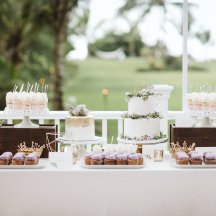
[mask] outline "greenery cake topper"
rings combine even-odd
[[[73,106],[69,105],[67,106],[68,110],[68,112],[69,112],[71,116],[87,116],[89,112],[89,110],[87,109],[85,104],[79,104],[81,105]]]
[[[141,89],[143,90],[135,90],[128,92],[126,92],[126,101],[128,101],[132,98],[135,97],[139,97],[143,99],[143,101],[146,101],[149,97],[150,96],[157,95],[154,91],[153,87],[151,86],[152,87],[148,87]]]

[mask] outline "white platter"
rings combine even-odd
[[[192,164],[183,165],[177,164],[175,160],[172,160],[171,162],[171,166],[177,168],[182,168],[191,169],[195,169],[199,168],[200,170],[200,168],[205,169],[212,168],[216,168],[216,164],[208,165],[206,165],[203,161],[202,165],[190,165]]]
[[[145,167],[145,164],[141,165],[89,165],[81,164],[81,167],[88,169],[140,169]]]
[[[39,164],[35,165],[0,165],[0,169],[41,169],[45,167],[46,166],[46,162],[45,164],[43,160],[43,163],[39,161]]]
[[[126,144],[132,144],[147,145],[151,145],[163,143],[167,142],[168,140],[167,138],[163,138],[155,140],[145,140],[145,141],[131,140],[123,139],[119,137],[118,136],[117,140],[119,143]]]
[[[75,144],[88,145],[97,144],[101,144],[102,142],[102,138],[97,136],[95,136],[95,138],[91,140],[72,140],[68,139],[63,136],[64,137],[60,137],[56,139],[56,141],[66,144]]]

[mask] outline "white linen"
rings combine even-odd
[[[147,161],[147,166],[139,170],[89,170],[78,167],[70,169],[63,169],[47,168],[39,170],[0,170],[0,181],[1,185],[0,196],[0,216],[6,216],[86,216],[179,216],[215,216],[216,212],[215,198],[216,190],[215,184],[216,174],[216,169],[182,169],[172,168],[168,162],[151,162]]]

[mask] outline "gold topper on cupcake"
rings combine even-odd
[[[170,151],[173,157],[175,157],[176,152],[182,151],[186,153],[190,153],[188,152],[195,150],[195,143],[192,143],[192,144],[188,146],[188,145],[185,140],[181,146],[179,143],[180,142],[173,143],[175,142],[170,143]]]

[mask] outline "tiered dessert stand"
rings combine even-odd
[[[38,124],[34,124],[31,120],[30,117],[34,117],[46,115],[49,111],[48,109],[37,111],[38,110],[33,111],[23,110],[12,110],[5,108],[5,114],[16,118],[18,116],[22,116],[23,118],[21,123],[14,125],[15,128],[38,128],[39,126]]]
[[[216,125],[213,124],[211,120],[212,118],[216,118],[216,112],[214,111],[197,110],[189,110],[189,114],[194,118],[195,124],[194,123],[193,127],[216,127]],[[198,119],[202,119],[200,123],[198,123]]]

